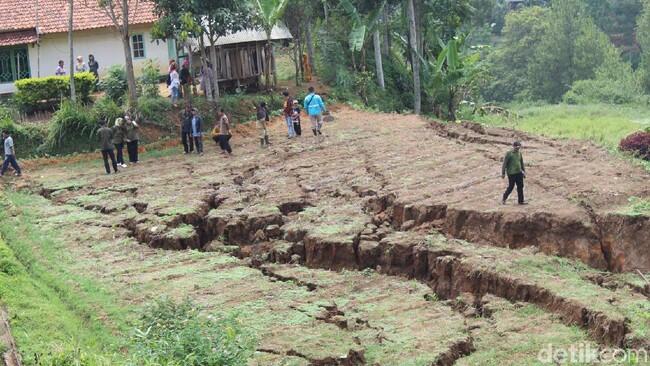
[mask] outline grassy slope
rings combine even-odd
[[[122,345],[118,335],[124,333],[127,328],[122,309],[118,308],[109,293],[90,280],[67,271],[67,264],[74,260],[61,251],[56,232],[42,230],[28,211],[20,209],[21,203],[32,198],[27,195],[7,192],[0,194],[0,228],[4,241],[0,238],[0,297],[2,304],[7,306],[11,318],[13,335],[24,358],[25,366],[34,364],[34,354],[46,356],[50,353],[56,354],[78,348],[85,354],[104,359],[104,363],[96,360],[92,364],[111,364],[121,357],[118,353]],[[108,327],[100,314],[104,314],[117,323]],[[110,355],[104,357],[94,355]]]
[[[650,110],[643,107],[603,105],[558,105],[526,106],[514,105],[511,110],[522,118],[517,119],[491,115],[475,118],[481,122],[489,125],[509,127],[550,137],[579,139],[580,140],[588,140],[612,150],[617,149],[620,139],[634,132],[650,125]]]

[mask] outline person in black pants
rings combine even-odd
[[[115,147],[117,153],[116,156],[118,166],[123,167],[121,168],[126,168],[127,166],[124,162],[123,155],[123,151],[126,133],[126,129],[123,122],[123,118],[117,118],[114,125],[112,129],[113,133],[112,143]]]
[[[518,196],[518,202],[521,206],[527,204],[524,199],[524,179],[526,176],[524,163],[522,154],[520,150],[521,148],[521,143],[517,141],[513,143],[513,149],[507,152],[504,158],[502,169],[502,178],[505,178],[507,173],[509,183],[507,189],[503,195],[502,202],[505,205],[508,198],[516,184]]]
[[[228,156],[232,154],[232,150],[229,141],[232,137],[230,131],[230,124],[229,120],[224,111],[224,109],[220,109],[218,116],[219,120],[218,122],[219,126],[219,133],[218,138],[219,144],[223,154],[228,154]]]
[[[124,118],[126,126],[126,132],[127,150],[129,157],[129,161],[132,163],[138,163],[138,154],[139,132],[139,127],[135,120],[131,120],[131,117],[128,113]]]
[[[106,174],[110,174],[110,166],[108,160],[109,156],[111,161],[114,172],[117,173],[118,171],[117,164],[113,150],[113,145],[112,141],[113,137],[113,131],[107,127],[106,122],[103,122],[101,127],[97,132],[100,142],[102,156],[104,163]]]
[[[203,155],[202,131],[202,120],[198,113],[198,109],[194,108],[192,110],[191,131],[192,137],[194,141],[194,145],[196,146],[197,154]]]
[[[193,116],[192,109],[190,104],[186,104],[185,109],[181,115],[181,138],[184,150],[184,154],[188,154],[194,152],[194,141],[192,137],[192,120]]]

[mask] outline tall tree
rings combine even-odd
[[[421,114],[421,88],[420,69],[418,53],[418,34],[416,26],[415,10],[414,5],[414,0],[406,0],[407,16],[409,28],[409,42],[413,76],[414,107],[415,114]]]
[[[275,67],[275,59],[273,47],[271,40],[272,31],[282,17],[288,3],[288,0],[255,0],[256,9],[258,13],[258,20],[260,25],[265,32],[267,37],[266,52],[265,50],[266,58],[265,79],[266,87],[269,88],[270,84],[270,72],[272,69],[273,75],[273,87],[277,86],[277,73]]]
[[[379,33],[380,21],[386,1],[382,1],[378,4],[373,4],[372,10],[366,15],[362,16],[361,12],[354,5],[351,0],[342,0],[341,3],[344,8],[353,21],[352,29],[349,36],[350,51],[365,53],[365,46],[369,33],[372,33],[375,60],[378,83],[382,89],[385,89],[384,76],[382,60],[380,35]],[[362,62],[366,61],[362,57]]]
[[[383,65],[382,59],[381,42],[381,38],[379,28],[376,28],[373,33],[373,40],[375,59],[377,74],[378,83],[381,89],[385,91],[385,85]]]
[[[74,2],[74,0],[69,0],[69,7],[68,30],[69,59],[70,65],[69,63],[70,73],[69,72],[70,80],[70,94],[72,102],[76,101],[76,95],[74,73],[75,69],[74,60],[73,33],[74,29],[73,28]]]
[[[137,12],[140,0],[85,0],[88,1],[97,1],[100,7],[111,20],[115,29],[119,32],[123,47],[125,58],[125,68],[127,81],[129,105],[134,106],[137,104],[137,89],[134,71],[133,58],[130,38],[129,23],[130,15]]]
[[[574,81],[580,80],[591,79],[595,74],[596,69],[601,65],[611,44],[608,37],[596,26],[589,15],[586,7],[582,0],[563,0],[552,3],[548,28],[544,33],[539,44],[535,46],[535,53],[528,67],[528,75],[533,98],[554,102],[561,100],[562,96],[569,90]]]
[[[219,72],[216,43],[223,36],[252,27],[252,11],[250,3],[246,1],[218,0],[194,0],[194,11],[203,19],[197,23],[202,26],[202,32],[206,37],[210,44],[210,57],[213,69],[213,83],[217,99],[219,98],[219,88],[218,84]]]
[[[637,20],[637,36],[641,49],[641,59],[640,66],[642,85],[646,92],[650,92],[650,0],[643,0],[643,9]]]

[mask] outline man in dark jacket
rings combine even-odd
[[[139,161],[138,153],[139,137],[139,126],[136,121],[131,118],[130,114],[127,113],[124,118],[124,122],[126,126],[126,132],[127,150],[129,157],[129,161],[133,164],[137,164]]]
[[[113,150],[113,131],[107,127],[106,122],[103,122],[100,129],[98,130],[97,134],[99,138],[102,156],[104,163],[105,169],[107,174],[110,174],[110,167],[108,162],[108,158],[110,157],[113,169],[116,174],[118,171],[117,164]]]
[[[507,199],[512,192],[516,184],[517,187],[518,202],[521,206],[526,204],[524,197],[524,179],[526,176],[524,163],[522,154],[520,150],[521,148],[521,143],[517,141],[513,143],[513,149],[507,152],[504,158],[502,169],[502,178],[505,178],[507,173],[509,185],[503,196],[502,200],[502,204],[506,204]]]
[[[191,101],[191,91],[192,79],[188,60],[184,60],[186,61],[182,65],[181,72],[180,70],[179,76],[184,100],[188,103]]]
[[[186,104],[185,109],[181,115],[181,132],[182,142],[184,150],[184,154],[190,153],[194,151],[194,141],[192,135],[192,121],[193,115],[191,105]]]

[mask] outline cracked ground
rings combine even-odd
[[[44,229],[63,231],[58,246],[76,261],[70,270],[98,280],[123,303],[136,308],[161,295],[195,300],[209,312],[235,310],[260,339],[252,365],[533,365],[540,350],[551,342],[557,348],[583,342],[597,347],[650,348],[650,287],[636,273],[650,273],[650,218],[622,214],[630,197],[650,198],[649,172],[588,143],[555,140],[468,123],[444,125],[410,116],[367,113],[344,108],[337,110],[335,121],[325,125],[326,140],[316,144],[310,135],[286,141],[278,122],[273,130],[271,148],[262,151],[251,137],[234,136],[234,157],[224,159],[206,138],[206,156],[176,154],[151,158],[116,175],[104,176],[99,163],[44,167],[29,174],[26,189],[39,196],[14,209],[29,209]],[[530,206],[499,205],[504,184],[500,176],[500,161],[514,139],[523,141],[528,175],[526,191]],[[110,326],[110,314],[102,318]]]

